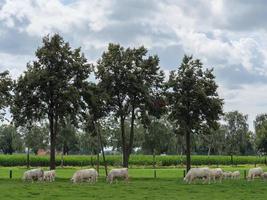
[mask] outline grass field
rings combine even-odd
[[[232,171],[237,170],[241,171],[241,180],[226,180],[222,183],[202,184],[201,182],[190,185],[185,184],[182,180],[183,174],[183,169],[179,168],[166,169],[157,169],[157,179],[153,178],[153,169],[129,169],[130,177],[130,181],[128,184],[122,181],[111,185],[106,183],[104,179],[104,171],[101,169],[99,181],[94,186],[87,183],[77,184],[72,184],[69,179],[77,168],[58,168],[56,181],[53,183],[26,183],[21,180],[21,176],[26,169],[22,167],[13,167],[9,168],[5,167],[0,168],[0,200],[29,200],[33,199],[46,200],[52,199],[55,200],[59,199],[70,200],[77,199],[81,200],[94,199],[132,199],[136,200],[141,199],[178,199],[176,200],[191,199],[203,200],[206,199],[225,199],[229,200],[254,199],[266,199],[267,195],[267,182],[258,179],[252,182],[247,182],[243,177],[243,171],[253,166],[241,166],[237,167],[223,167],[223,169]],[[9,170],[12,170],[13,174],[13,178],[9,180]],[[263,167],[266,172],[267,168]]]

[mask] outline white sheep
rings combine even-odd
[[[86,181],[92,183],[96,183],[97,181],[98,174],[96,170],[94,169],[81,169],[83,170],[79,170],[75,172],[71,180],[74,183],[83,182],[81,181]]]
[[[250,169],[249,170],[247,178],[249,180],[254,180],[254,178],[258,176],[258,178],[259,176],[260,178],[263,173],[263,171],[261,167],[259,167]]]
[[[228,171],[230,172],[223,172],[223,173],[222,175],[224,179],[231,178],[232,176],[232,172]]]
[[[44,171],[41,169],[33,169],[31,170],[25,171],[23,175],[23,178],[21,178],[25,181],[33,181],[31,182],[36,181],[42,181],[43,179]]]
[[[219,178],[220,183],[222,181],[223,175],[223,170],[220,168],[216,168],[214,169],[210,169],[210,177],[215,183],[217,178],[218,180]]]
[[[240,177],[240,172],[238,171],[234,171],[231,176],[232,179],[239,179]]]
[[[48,181],[51,182],[55,180],[56,173],[55,170],[52,170],[48,171],[44,171],[44,179],[43,177],[44,181]]]
[[[191,168],[188,172],[184,178],[184,181],[190,184],[193,181],[197,179],[201,179],[205,181],[203,183],[208,181],[210,184],[210,172],[209,168],[205,167],[203,168]]]
[[[108,174],[107,178],[107,182],[111,183],[110,184],[112,183],[114,179],[119,178],[124,178],[127,183],[128,181],[128,168],[123,168],[119,169],[112,169]]]
[[[267,172],[263,172],[261,175],[261,178],[265,181],[267,178]]]

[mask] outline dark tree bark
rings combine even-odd
[[[189,130],[187,130],[186,133],[186,162],[187,160],[186,164],[187,172],[190,170],[191,166],[191,135]]]
[[[123,160],[123,167],[128,167],[127,154],[126,140],[125,135],[125,120],[123,116],[120,117],[121,132],[122,144]]]
[[[104,146],[103,145],[101,133],[98,127],[96,127],[97,135],[98,133],[99,143],[101,148],[103,160],[104,164],[106,177],[108,176],[107,165],[105,157]]]

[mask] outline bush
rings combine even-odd
[[[233,156],[233,163],[230,156],[214,156],[192,155],[192,165],[230,165],[253,164],[265,164],[266,162],[265,157],[251,156]],[[82,166],[97,165],[97,157],[88,155],[69,155],[64,157],[64,166]],[[14,155],[0,155],[0,166],[23,166],[27,165],[27,159],[26,154],[16,154]],[[166,156],[156,156],[155,164],[158,166],[172,166],[184,164],[187,162],[185,156],[178,156],[168,155]],[[131,155],[129,162],[129,165],[142,166],[153,166],[153,157],[150,155]],[[30,166],[49,166],[49,156],[42,156],[30,155]],[[107,155],[106,158],[108,166],[117,166],[121,164],[122,156],[120,155]],[[61,163],[61,156],[56,156],[56,164],[58,167]],[[100,157],[100,165],[104,164],[101,155]]]

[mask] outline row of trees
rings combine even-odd
[[[130,155],[133,151],[137,130],[144,129],[143,133],[146,143],[141,145],[147,146],[155,152],[156,146],[152,141],[157,140],[169,131],[183,136],[184,139],[177,139],[176,146],[185,143],[185,152],[187,156],[187,169],[190,169],[190,159],[192,138],[203,136],[203,140],[210,144],[209,150],[215,149],[210,145],[213,144],[211,135],[216,135],[222,128],[218,122],[222,115],[223,100],[219,98],[216,84],[212,69],[206,69],[199,60],[189,56],[184,56],[181,65],[166,78],[159,65],[159,59],[156,55],[152,56],[147,55],[147,51],[144,47],[134,48],[125,48],[117,44],[110,44],[95,65],[88,63],[80,48],[74,50],[59,34],[43,37],[43,45],[36,50],[36,60],[27,64],[27,68],[17,80],[12,80],[6,71],[0,75],[0,89],[1,95],[0,108],[10,107],[12,115],[12,122],[18,129],[25,129],[26,134],[25,138],[30,137],[36,133],[35,128],[42,129],[39,124],[47,124],[49,138],[47,138],[47,130],[42,130],[44,137],[41,137],[39,142],[50,146],[50,168],[55,169],[55,152],[59,145],[66,152],[69,147],[68,142],[73,136],[73,130],[82,130],[88,134],[82,141],[90,145],[94,143],[98,143],[105,161],[104,148],[108,141],[115,142],[123,155],[123,166],[127,168]],[[229,128],[226,140],[233,136],[236,130]],[[119,135],[106,137],[106,133],[119,130]],[[157,130],[162,131],[156,135]],[[172,139],[166,139],[168,143]],[[89,81],[96,78],[96,81]]]
[[[224,123],[219,125],[218,130],[211,130],[209,134],[202,134],[194,135],[191,142],[193,154],[220,155],[253,155],[266,152],[266,146],[264,142],[266,138],[264,130],[257,128],[255,136],[248,128],[247,116],[235,111],[224,114]],[[136,136],[133,142],[134,153],[149,154],[185,154],[185,144],[184,135],[175,131],[175,127],[167,117],[163,116],[161,119],[153,121],[146,129],[138,119],[134,131]],[[25,148],[30,148],[36,154],[39,149],[45,149],[49,148],[49,130],[47,124],[41,124],[32,126],[30,133],[27,129],[17,129],[11,125],[3,125],[0,129],[0,148],[4,154],[11,154],[16,151],[20,152],[25,150]],[[77,128],[68,122],[66,126],[59,131],[57,141],[56,150],[65,154],[99,154],[101,151],[97,137],[87,132]],[[110,126],[117,121],[113,118],[106,118],[106,123],[101,124],[102,139],[104,146],[109,147],[109,152],[106,148],[106,152],[113,153],[122,153],[120,131],[120,127],[117,125]],[[125,132],[129,136],[130,128],[130,121],[127,120],[125,124]],[[257,116],[255,123],[259,124],[259,119],[266,114]],[[267,123],[266,118],[264,122]]]

